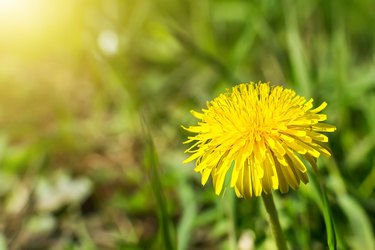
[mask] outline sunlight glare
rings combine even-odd
[[[19,0],[0,0],[0,25],[3,26],[7,25],[8,27],[11,25],[15,25],[17,29],[20,26],[24,25],[28,22],[31,21],[30,18],[32,14],[36,14],[35,11],[37,6],[35,5],[35,1]]]
[[[77,3],[73,0],[60,1],[40,0],[0,0],[0,49],[6,50],[10,52],[11,50],[24,53],[30,53],[43,52],[47,47],[55,45],[60,46],[65,42],[69,40],[77,24]]]

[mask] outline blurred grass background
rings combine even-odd
[[[266,0],[262,1],[196,0],[177,1],[167,0],[94,0],[90,1],[0,0],[0,249],[242,249],[275,249],[260,199],[236,200],[231,189],[226,189],[222,197],[216,197],[211,186],[201,187],[199,174],[193,172],[193,165],[182,165],[184,147],[182,143],[188,135],[179,127],[197,122],[188,111],[202,109],[207,101],[239,82],[268,81],[295,89],[298,94],[314,98],[316,105],[327,100],[329,123],[337,125],[338,131],[329,137],[334,158],[319,160],[319,174],[310,184],[285,195],[276,194],[276,201],[287,240],[292,249],[328,249],[328,245],[337,244],[338,249],[374,249],[375,199],[375,14],[374,0],[290,1]],[[328,212],[326,202],[332,208]]]

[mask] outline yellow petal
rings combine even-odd
[[[332,125],[323,123],[318,123],[320,124],[316,124],[312,126],[312,130],[314,131],[325,132],[334,132],[336,129],[336,127]]]
[[[285,154],[285,150],[278,140],[275,140],[272,136],[268,136],[270,137],[267,137],[266,141],[269,146],[273,152],[277,155],[281,156]]]
[[[277,163],[279,162],[275,160],[275,166],[277,173],[279,181],[279,188],[282,193],[284,193],[288,192],[289,188],[289,187],[283,172],[281,169],[283,166],[280,165],[280,163]]]
[[[287,146],[288,147],[292,149],[296,152],[300,154],[305,154],[307,151],[307,149],[300,144],[296,142],[298,140],[296,139],[285,135],[281,135],[280,138],[283,139],[284,142]]]
[[[252,184],[252,180],[250,167],[248,161],[249,160],[245,161],[245,165],[243,171],[244,169],[243,175],[244,173],[243,180],[243,195],[248,198],[252,197],[253,189]]]
[[[207,168],[205,168],[202,173],[202,175],[201,184],[204,185],[206,184],[211,173],[211,169]]]
[[[193,116],[199,119],[203,119],[204,115],[204,114],[197,112],[193,110],[190,111]]]
[[[200,152],[195,153],[183,161],[184,164],[194,160],[200,157],[201,157],[202,153],[203,152],[198,151]]]
[[[245,179],[244,174],[245,170],[243,167],[241,170],[240,168],[239,175],[237,181],[235,190],[237,195],[237,196],[241,197],[245,197],[244,190],[244,177]]]
[[[243,153],[243,148],[239,150],[236,158],[235,161],[234,169],[233,170],[231,180],[231,187],[234,187],[236,184],[239,177],[239,175],[243,167],[244,162]]]
[[[309,131],[308,130],[307,135],[310,137],[314,140],[316,141],[323,142],[328,142],[328,137],[325,135],[311,131]]]
[[[303,173],[307,171],[306,167],[299,157],[294,154],[291,150],[288,150],[287,153],[289,157],[292,161],[292,163],[296,168],[297,169],[301,172]]]
[[[317,113],[323,110],[327,105],[326,101],[325,103],[324,101],[321,105],[316,108],[312,110],[309,111],[312,113]]]
[[[271,192],[273,188],[273,179],[272,177],[274,176],[273,167],[269,159],[268,153],[267,155],[264,162],[264,175],[262,179],[262,186],[265,193],[267,194],[271,193]]]
[[[305,154],[303,157],[307,160],[308,160],[308,161],[313,168],[313,169],[316,173],[318,170],[316,162],[316,158],[315,158],[309,154]]]
[[[226,174],[226,172],[222,173],[218,175],[217,174],[216,180],[214,186],[215,184],[215,194],[218,195],[221,193],[223,187],[224,181]]]

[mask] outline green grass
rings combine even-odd
[[[193,164],[183,165],[185,147],[182,143],[188,134],[179,126],[196,123],[189,111],[203,109],[207,101],[239,82],[266,81],[295,89],[298,94],[314,98],[316,104],[327,101],[328,122],[337,126],[337,131],[329,135],[333,158],[318,160],[318,176],[310,172],[311,183],[285,195],[274,194],[285,236],[291,249],[374,249],[375,187],[375,110],[375,34],[372,30],[375,25],[375,5],[372,0],[348,1],[296,1],[160,0],[130,1],[110,0],[70,3],[68,27],[56,26],[56,31],[34,39],[26,47],[23,36],[0,35],[0,90],[0,249],[235,249],[241,237],[250,237],[256,249],[272,249],[274,243],[260,199],[243,200],[234,198],[232,190],[227,187],[222,197],[216,197],[211,184],[201,187],[199,174],[193,171]],[[110,55],[98,46],[98,38],[103,31],[111,31],[118,39],[117,53]],[[80,186],[83,179],[89,181],[88,187]],[[145,117],[143,124],[138,117]]]

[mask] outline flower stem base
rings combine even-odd
[[[270,221],[272,231],[275,238],[276,244],[278,249],[281,250],[286,250],[288,249],[283,234],[278,217],[277,211],[275,205],[272,194],[267,194],[269,195],[263,194],[265,195],[262,195],[263,202],[268,215],[269,223]]]

